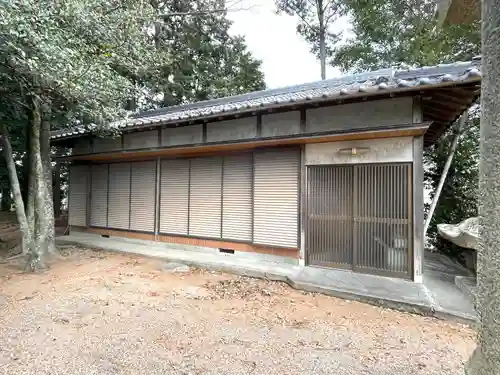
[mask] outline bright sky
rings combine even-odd
[[[320,63],[310,51],[310,47],[296,32],[297,18],[286,15],[277,15],[275,11],[274,0],[245,0],[240,3],[240,7],[248,10],[229,12],[228,16],[234,23],[231,30],[234,33],[245,37],[248,48],[256,58],[263,61],[262,67],[268,88],[274,88],[320,80]],[[327,67],[327,79],[340,75],[339,71],[332,67]]]

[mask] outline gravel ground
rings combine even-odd
[[[327,374],[331,375],[370,374],[463,374],[463,364],[475,347],[473,332],[464,326],[320,295],[299,292],[279,283],[193,269],[177,268],[161,261],[81,249],[72,249],[48,271],[37,275],[20,273],[17,264],[0,265],[0,374],[110,374],[183,374]]]

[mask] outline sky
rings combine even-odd
[[[234,22],[231,29],[231,33],[244,36],[249,50],[258,59],[262,61],[262,68],[268,88],[276,88],[320,80],[320,63],[310,51],[310,46],[296,33],[297,17],[285,15],[277,15],[275,11],[274,0],[244,0],[234,9],[244,9],[229,12],[227,17]],[[340,75],[339,69],[327,66],[327,78],[332,78]]]

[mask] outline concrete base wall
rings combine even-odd
[[[204,239],[189,237],[177,236],[155,235],[151,233],[145,233],[98,228],[91,228],[70,226],[70,233],[91,233],[118,238],[123,241],[142,244],[146,241],[155,246],[162,243],[171,248],[198,252],[202,251],[227,256],[235,256],[242,259],[252,258],[280,263],[297,265],[299,261],[299,249],[278,248],[254,245],[246,243],[242,243]],[[218,249],[234,250],[234,254],[228,254]]]

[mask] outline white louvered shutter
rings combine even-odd
[[[230,240],[248,241],[252,241],[252,186],[253,164],[253,157],[251,153],[236,155],[224,157],[223,166],[223,199],[222,238]]]
[[[89,180],[89,167],[84,165],[80,166],[71,165],[70,168],[69,187],[68,210],[69,217],[68,219],[69,225],[78,226],[87,226],[87,211]]]
[[[175,159],[173,160],[161,160],[160,205],[160,224],[159,229],[161,233],[188,235],[189,185],[189,167],[190,163],[189,159]]]
[[[130,216],[130,229],[143,232],[155,232],[155,210],[156,188],[156,161],[147,161],[145,162],[135,162],[131,163],[131,200],[130,207],[131,211]]]
[[[130,197],[130,163],[112,163],[109,167],[109,192],[108,215],[108,227],[116,229],[129,229]]]
[[[108,190],[108,164],[98,164],[92,165],[91,174],[91,188],[90,221],[90,225],[96,227],[107,227]]]
[[[292,149],[278,149],[255,152],[254,161],[254,243],[260,244],[296,248],[298,244],[298,203],[299,181],[300,150]]]
[[[222,174],[222,158],[218,157],[211,157],[209,158],[197,158],[191,160],[190,196],[189,217],[189,235],[193,236],[217,238],[221,238],[221,212]]]

